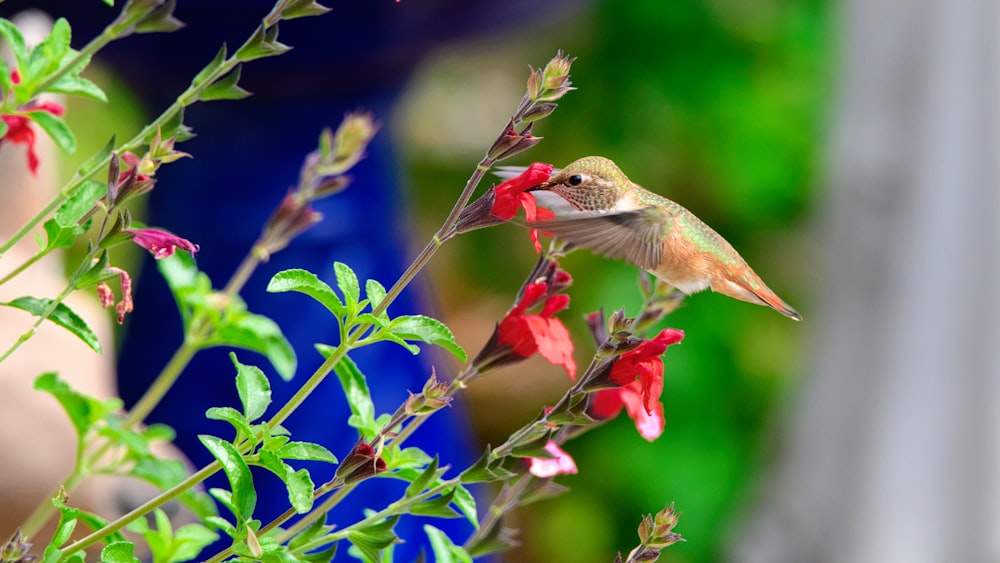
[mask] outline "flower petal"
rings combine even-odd
[[[563,450],[554,442],[549,440],[544,449],[554,458],[529,458],[529,471],[538,478],[547,478],[562,474],[576,474],[578,471],[575,462],[570,455]]]

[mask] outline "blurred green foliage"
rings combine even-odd
[[[541,64],[559,48],[578,57],[571,76],[577,88],[535,132],[546,139],[526,157],[559,165],[596,153],[615,159],[634,181],[684,204],[731,241],[771,287],[806,315],[804,324],[794,323],[770,310],[708,293],[694,295],[666,323],[686,331],[684,343],[666,352],[665,433],[656,443],[645,443],[625,416],[565,447],[576,459],[581,473],[560,480],[574,489],[573,494],[529,507],[519,522],[525,547],[515,560],[611,561],[614,551],[633,548],[640,516],[674,502],[683,515],[677,529],[688,541],[665,550],[662,561],[715,561],[722,558],[774,428],[767,425],[780,391],[796,378],[810,315],[802,229],[817,181],[830,79],[831,9],[824,0],[709,0],[682,2],[604,0],[578,16],[530,35],[531,63]],[[437,285],[448,286],[451,273],[477,289],[450,294],[473,298],[482,287],[506,300],[535,259],[522,231],[506,226],[463,236],[447,254],[455,265],[438,267]],[[575,279],[572,308],[564,317],[574,332],[581,361],[593,351],[579,317],[599,307],[637,309],[636,269],[577,251],[562,263]],[[413,148],[408,151],[416,190],[415,205],[431,218],[423,220],[432,229],[449,204],[439,191],[464,183],[473,162],[438,161]]]

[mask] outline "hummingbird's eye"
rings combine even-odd
[[[579,174],[571,175],[567,180],[568,185],[573,186],[578,186],[584,181],[584,176]]]

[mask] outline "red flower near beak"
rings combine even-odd
[[[538,186],[548,180],[553,168],[552,164],[542,163],[532,163],[523,173],[502,183],[494,188],[495,198],[490,214],[504,220],[510,220],[516,215],[518,208],[524,208],[526,220],[530,223],[555,217],[554,213],[548,209],[538,207],[535,198],[528,190]],[[530,235],[536,250],[540,252],[541,248],[537,229],[531,229]]]

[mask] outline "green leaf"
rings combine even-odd
[[[0,37],[2,37],[7,47],[11,50],[17,62],[17,68],[26,71],[28,66],[27,61],[29,52],[26,45],[24,38],[20,31],[13,23],[6,19],[0,18]],[[22,76],[22,80],[28,77]]]
[[[53,498],[51,502],[60,511],[60,516],[58,525],[50,543],[54,546],[60,546],[66,543],[70,539],[80,513],[79,509],[67,506],[57,498]]]
[[[313,443],[293,441],[286,443],[275,450],[275,452],[281,459],[288,459],[316,461],[335,464],[339,462],[331,452],[321,445]]]
[[[88,79],[76,75],[66,74],[55,81],[48,89],[50,92],[82,96],[103,103],[107,103],[107,97],[104,91],[93,82]]]
[[[369,561],[382,561],[381,552],[399,541],[393,530],[399,516],[397,515],[366,527],[348,530],[348,539]]]
[[[457,357],[460,361],[464,362],[468,359],[465,351],[456,343],[452,331],[443,323],[433,318],[421,315],[400,316],[393,320],[387,328],[391,333],[407,341],[419,341],[437,345],[447,350]]]
[[[78,225],[67,227],[60,227],[55,218],[50,218],[42,225],[46,235],[46,240],[44,244],[39,244],[40,248],[48,251],[60,248],[68,248],[72,246],[77,238],[86,232],[84,228]]]
[[[279,326],[266,316],[245,312],[231,314],[218,329],[219,344],[224,344],[245,349],[264,354],[282,379],[288,381],[293,377],[297,364],[297,360],[294,350],[281,331]]]
[[[442,518],[454,518],[461,515],[450,506],[455,495],[454,488],[450,488],[446,493],[413,505],[410,508],[410,513],[416,515],[432,516]]]
[[[373,311],[386,298],[386,289],[377,281],[372,279],[366,280],[366,296]],[[378,318],[384,321],[388,321],[389,318],[387,313],[383,312]]]
[[[270,281],[267,287],[267,291],[273,293],[292,291],[303,293],[318,301],[338,317],[343,317],[345,313],[345,306],[329,285],[322,281],[313,273],[300,269],[291,269],[276,273]]]
[[[360,371],[355,363],[349,357],[345,356],[333,367],[342,385],[352,413],[347,424],[358,429],[367,438],[373,438],[378,430],[376,426],[373,404],[365,376]]]
[[[466,517],[470,522],[474,528],[478,529],[479,525],[477,507],[475,498],[469,490],[462,485],[456,485],[452,502]]]
[[[63,118],[44,111],[32,111],[25,114],[41,127],[64,153],[71,154],[75,152],[77,146],[75,137],[71,130]]]
[[[32,70],[31,75],[35,77],[46,77],[56,70],[69,51],[71,32],[68,22],[63,18],[58,18],[53,24],[48,35],[32,49],[29,55],[29,64]]]
[[[183,526],[174,532],[174,540],[172,544],[172,556],[168,561],[175,562],[188,561],[196,558],[201,552],[206,547],[218,539],[219,535],[213,532],[204,525],[196,523],[192,523]]]
[[[101,355],[103,351],[101,345],[97,337],[84,320],[63,303],[57,303],[52,312],[46,319],[67,330],[78,337],[94,351]],[[20,309],[39,317],[43,316],[54,303],[52,299],[26,296],[0,304]]]
[[[360,299],[360,288],[357,276],[349,266],[341,262],[335,262],[334,268],[338,286],[345,298],[345,303],[353,315],[357,310],[357,305]]]
[[[101,559],[102,563],[140,563],[140,559],[134,556],[134,543],[127,541],[121,541],[108,544],[101,552]]]
[[[232,491],[230,498],[231,505],[240,521],[245,522],[251,519],[256,503],[257,497],[249,467],[232,444],[214,436],[206,435],[199,435],[199,439],[220,463],[230,483]]]
[[[436,455],[432,461],[418,477],[412,481],[405,491],[405,497],[412,497],[422,492],[433,482],[439,477],[438,472],[438,467],[439,461]]]
[[[245,42],[236,53],[236,59],[242,62],[283,54],[292,48],[277,41],[278,32],[278,28],[277,24],[268,28],[262,23],[257,29],[252,37]]]
[[[271,390],[269,382],[263,371],[255,366],[242,364],[238,361],[235,353],[230,353],[230,358],[237,370],[236,385],[239,397],[243,406],[243,411],[247,421],[252,422],[263,416],[271,402]]]
[[[314,499],[313,495],[315,487],[307,469],[300,469],[286,474],[284,481],[288,490],[289,500],[293,508],[300,514],[311,511]]]
[[[206,410],[205,416],[210,419],[224,421],[230,423],[238,433],[237,437],[242,436],[252,438],[254,435],[248,422],[243,414],[236,410],[230,407],[212,407]]]
[[[227,48],[225,43],[216,54],[212,61],[199,71],[192,80],[192,85],[198,85],[204,82],[214,73],[218,70],[226,59],[227,55]]]
[[[282,19],[287,20],[304,17],[316,16],[327,13],[330,9],[320,4],[314,0],[292,0],[285,3],[280,15]]]
[[[103,419],[106,415],[120,407],[121,403],[120,399],[99,400],[85,395],[74,390],[65,382],[61,380],[55,372],[47,372],[36,378],[33,385],[34,389],[53,395],[64,409],[77,432],[78,437],[82,437],[92,426],[96,422]]]
[[[229,100],[240,99],[250,96],[249,92],[239,86],[238,82],[241,76],[241,69],[242,65],[237,65],[233,70],[223,77],[222,77],[199,93],[198,98],[203,101],[220,100]]]
[[[472,556],[462,548],[455,545],[447,535],[439,529],[429,524],[424,524],[424,530],[428,537],[434,554],[436,563],[472,563]]]
[[[95,207],[96,202],[107,193],[107,184],[91,180],[86,180],[58,208],[54,216],[56,223],[61,227],[68,228],[77,227],[82,219]]]

